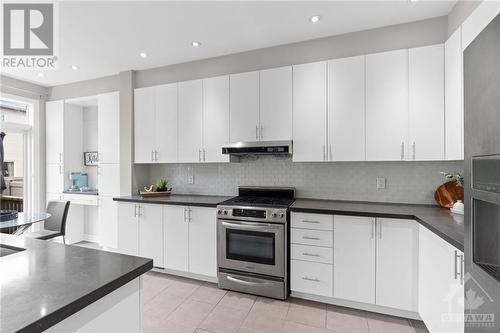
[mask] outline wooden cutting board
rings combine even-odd
[[[438,187],[434,195],[436,201],[441,207],[446,208],[451,208],[457,200],[464,200],[464,191],[463,187],[458,186],[455,181],[450,181],[445,183]]]
[[[141,191],[140,193],[141,197],[145,198],[156,197],[165,197],[170,195],[171,193],[171,191],[157,192],[153,191],[149,192]]]

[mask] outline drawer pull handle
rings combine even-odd
[[[320,255],[318,254],[304,252],[303,254],[302,252],[302,255],[307,256],[316,257],[320,257]]]
[[[321,239],[317,237],[314,237],[304,236],[301,238],[308,240],[315,240],[319,241]]]
[[[320,221],[310,220],[302,220],[303,223],[318,224],[320,223]]]
[[[316,278],[302,277],[303,281],[304,280],[315,282],[320,282],[320,280]]]

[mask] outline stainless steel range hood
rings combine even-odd
[[[222,153],[230,155],[292,155],[292,140],[289,141],[262,141],[240,142],[233,143],[222,146]]]

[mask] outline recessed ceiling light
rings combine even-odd
[[[79,66],[75,65],[73,65],[71,66],[72,70],[78,70],[79,68]]]
[[[44,73],[40,72],[36,75],[38,75],[38,77],[43,77],[46,75]]]
[[[192,46],[196,48],[201,46],[201,42],[197,41],[193,41],[191,44]]]
[[[316,15],[315,15],[311,17],[310,20],[312,23],[316,23],[320,21],[321,17],[322,16]]]
[[[140,55],[141,58],[147,58],[148,56],[149,55],[145,52],[141,52]]]
[[[419,0],[408,0],[411,2],[417,2]]]

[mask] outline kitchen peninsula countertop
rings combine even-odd
[[[198,195],[171,194],[170,196],[163,197],[159,197],[143,198],[139,195],[127,196],[123,196],[112,198],[116,201],[139,203],[150,204],[182,205],[189,206],[216,207],[220,203],[231,198],[232,197],[226,196]]]
[[[5,234],[0,234],[0,247],[8,247],[5,252],[10,254],[0,257],[0,279],[1,297],[0,332],[41,332],[63,320],[103,297],[116,290],[150,270],[153,266],[153,261],[149,259],[75,246]],[[12,251],[12,247],[24,249],[18,252]]]

